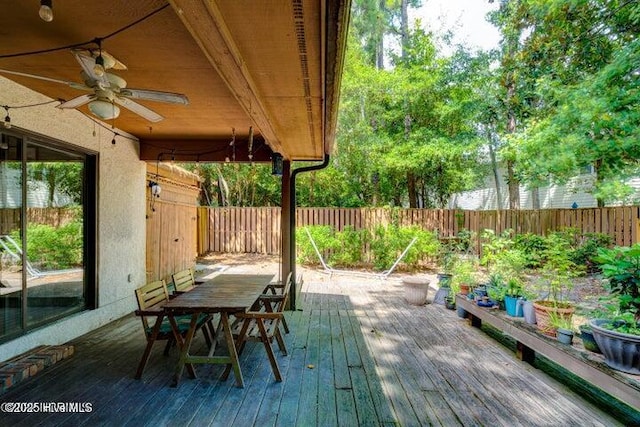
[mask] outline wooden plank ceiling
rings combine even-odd
[[[108,2],[77,0],[53,0],[54,21],[46,23],[38,17],[39,0],[0,1],[0,69],[81,83],[80,66],[69,48],[19,57],[15,54],[81,44],[87,48],[97,48],[91,41],[101,37],[101,47],[127,66],[128,70],[110,71],[126,80],[127,87],[181,93],[189,98],[188,106],[141,100],[136,101],[165,117],[162,121],[152,123],[124,108],[115,120],[115,126],[139,138],[141,142],[141,160],[156,160],[159,154],[171,152],[174,159],[185,161],[221,161],[231,154],[238,161],[248,161],[247,145],[251,126],[254,136],[253,152],[255,161],[268,161],[273,151],[291,160],[321,160],[331,149],[334,138],[340,82],[349,12],[349,0],[230,0],[218,1],[196,0],[115,0]],[[54,99],[69,100],[86,93],[63,84],[0,72],[5,77]],[[91,114],[85,105],[77,108],[87,114]],[[235,150],[229,148],[235,133]]]

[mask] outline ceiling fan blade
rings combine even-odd
[[[13,71],[2,69],[0,69],[0,73],[8,74],[31,78],[58,83],[67,85],[75,89],[84,90],[92,90],[92,89],[82,84],[74,82],[61,80],[32,74]]]
[[[165,92],[152,90],[124,88],[120,90],[120,95],[135,99],[140,99],[175,104],[188,105],[189,103],[187,96],[177,93]]]
[[[150,109],[144,106],[129,99],[119,96],[114,97],[114,102],[141,116],[142,117],[151,122],[158,122],[164,119],[164,117]]]
[[[96,94],[88,94],[79,96],[56,106],[57,108],[66,109],[71,109],[79,107],[88,103],[96,98]]]
[[[106,75],[99,76],[95,73],[94,69],[95,63],[95,59],[90,52],[85,50],[79,49],[73,49],[72,52],[82,68],[85,73],[92,81],[96,81],[101,87],[109,87],[110,83]]]
[[[127,70],[126,66],[112,55],[106,51],[102,49],[72,49],[73,55],[80,55],[93,58],[95,64],[95,58],[100,55],[102,55],[104,62],[104,68],[107,69],[123,70]]]
[[[110,69],[119,70],[127,70],[127,66],[125,65],[117,59],[112,55],[104,50],[101,51],[103,57],[105,58],[105,66]]]

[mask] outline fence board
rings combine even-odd
[[[394,210],[386,208],[297,208],[296,219],[298,227],[310,225],[327,225],[341,231],[348,225],[357,230],[364,229],[373,230],[378,226],[386,226],[393,223],[405,226],[417,226],[426,230],[435,230],[443,237],[455,236],[463,228],[478,234],[484,229],[492,229],[498,234],[510,228],[517,234],[531,233],[545,236],[551,231],[567,227],[575,227],[585,232],[598,232],[610,235],[616,244],[628,246],[638,241],[640,222],[640,210],[638,206],[628,207],[590,208],[579,209],[475,211],[432,209],[403,209]],[[273,254],[280,254],[280,224],[281,212],[279,207],[257,208],[232,208],[207,208],[209,213],[201,216],[209,219],[208,229],[209,243],[201,246],[213,252],[251,252]],[[199,232],[198,237],[208,233]],[[197,223],[202,227],[207,227],[202,223]]]

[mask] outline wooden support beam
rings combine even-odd
[[[292,234],[296,231],[292,227],[291,215],[295,215],[295,207],[292,208],[291,192],[296,190],[291,187],[291,162],[286,160],[283,163],[281,202],[282,211],[281,214],[281,241],[282,267],[281,276],[283,281],[292,270],[292,259],[295,259],[295,254],[291,252],[296,250],[291,245]],[[287,303],[292,307],[287,307],[295,310],[295,285],[295,277],[293,287],[290,291],[290,297]]]
[[[535,362],[535,351],[529,347],[517,340],[516,357],[520,360],[532,364]]]
[[[237,139],[232,147],[229,139],[214,139],[180,140],[169,139],[163,140],[141,139],[140,144],[140,160],[149,161],[164,161],[173,160],[183,162],[225,162],[228,158],[230,162],[252,162],[262,163],[271,162],[273,151],[265,142],[263,138],[253,138],[252,159],[249,159],[248,140]]]

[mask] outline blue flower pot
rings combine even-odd
[[[509,296],[505,296],[504,302],[506,311],[509,316],[516,317],[524,317],[523,310],[523,306],[522,302],[523,302],[522,298]]]

